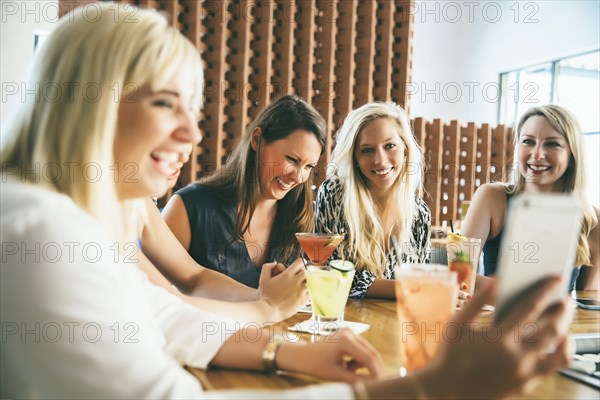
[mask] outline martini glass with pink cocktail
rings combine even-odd
[[[296,237],[300,244],[304,252],[311,262],[316,267],[325,267],[328,259],[342,241],[344,236],[339,234],[317,233],[295,233]]]

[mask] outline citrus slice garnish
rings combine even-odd
[[[355,269],[355,265],[350,261],[344,260],[331,260],[328,265],[332,268],[342,272],[347,272],[351,271]]]
[[[458,233],[455,233],[451,232],[447,234],[447,240],[453,242],[461,242],[465,240],[463,236]]]
[[[335,234],[337,235],[333,235],[330,240],[326,245],[325,247],[336,246],[339,244],[339,241],[342,237],[342,235]]]

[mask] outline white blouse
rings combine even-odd
[[[285,392],[204,392],[196,378],[183,369],[182,365],[205,369],[227,338],[240,328],[239,324],[210,313],[203,312],[150,283],[147,278],[138,268],[133,254],[129,261],[119,259],[116,244],[94,218],[76,206],[69,197],[35,186],[11,181],[2,175],[0,214],[2,248],[0,317],[2,326],[1,355],[1,397],[51,398],[213,398],[352,397],[350,386],[343,384],[322,385]]]

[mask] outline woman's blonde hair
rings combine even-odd
[[[269,143],[285,138],[298,130],[302,130],[313,133],[321,146],[321,155],[325,148],[327,133],[325,121],[316,109],[296,95],[285,95],[268,104],[258,115],[247,128],[239,143],[235,147],[225,164],[209,176],[201,180],[200,183],[215,188],[221,196],[227,199],[235,199],[238,210],[233,240],[242,240],[244,234],[248,229],[255,209],[261,194],[260,182],[261,166],[258,162],[260,155],[260,144],[256,152],[252,146],[252,134],[257,128],[261,129],[260,140]],[[313,208],[312,180],[308,179],[304,183],[293,188],[279,201],[276,218],[271,234],[272,242],[280,248],[279,261],[288,262],[297,255],[298,246],[295,236],[295,232],[312,232],[314,225]]]
[[[142,87],[159,88],[173,77],[182,75],[198,88],[193,104],[199,110],[201,102],[202,69],[198,51],[175,28],[169,27],[166,19],[157,12],[113,3],[96,3],[95,13],[83,12],[82,8],[75,9],[63,17],[35,57],[28,79],[28,88],[35,87],[35,96],[30,95],[17,111],[5,130],[6,143],[2,143],[2,173],[17,174],[22,181],[44,185],[53,190],[70,196],[77,205],[94,216],[119,238],[133,240],[140,222],[132,219],[131,207],[136,208],[136,201],[119,201],[116,189],[116,181],[124,178],[114,160],[114,146],[119,105],[124,101],[138,101],[133,97]]]
[[[380,219],[376,217],[376,212],[374,202],[367,186],[367,180],[358,167],[355,152],[358,136],[364,127],[375,120],[385,118],[394,121],[397,125],[400,138],[405,146],[405,162],[400,174],[394,183],[392,193],[392,205],[396,214],[400,216],[392,230],[398,237],[404,248],[410,244],[412,222],[416,212],[415,197],[420,194],[421,182],[422,152],[412,132],[407,115],[399,105],[391,102],[373,102],[364,105],[348,114],[336,136],[336,143],[328,170],[328,176],[337,176],[342,184],[344,216],[347,222],[349,231],[345,243],[349,247],[349,251],[356,263],[357,268],[366,269],[381,278],[386,261],[386,245],[391,238],[385,237]]]
[[[571,152],[569,164],[563,176],[563,193],[572,194],[579,198],[583,205],[583,221],[576,256],[576,265],[591,265],[590,251],[587,239],[591,231],[598,223],[597,217],[593,207],[588,201],[586,193],[585,156],[583,149],[583,135],[580,125],[572,113],[563,107],[556,105],[545,105],[538,107],[534,107],[526,111],[519,120],[516,131],[516,144],[515,155],[518,151],[519,139],[523,127],[527,120],[535,116],[541,116],[551,125],[553,129],[563,136],[567,143]],[[517,171],[513,175],[513,181],[507,185],[507,192],[511,194],[521,193],[525,187],[525,177]]]

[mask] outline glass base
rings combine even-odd
[[[343,321],[343,314],[338,317],[322,317],[315,314],[315,320],[317,327],[318,331],[330,332],[334,332],[340,329]]]

